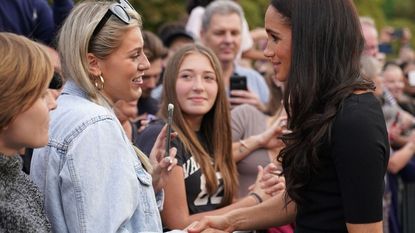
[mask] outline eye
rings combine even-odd
[[[204,78],[205,80],[210,81],[216,81],[216,79],[215,75],[211,74],[209,75],[205,75]]]
[[[180,75],[179,78],[183,79],[188,80],[192,79],[192,76],[191,75],[187,73],[184,73]]]

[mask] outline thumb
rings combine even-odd
[[[264,169],[263,167],[259,165],[257,168],[258,168],[258,174],[256,179],[256,183],[258,183],[262,178],[264,174]]]

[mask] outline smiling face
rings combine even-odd
[[[385,86],[397,100],[401,98],[403,94],[403,90],[405,85],[404,81],[404,77],[402,71],[399,67],[388,67],[383,73],[384,82]]]
[[[143,82],[142,77],[144,73],[150,66],[149,62],[143,51],[143,38],[140,29],[138,27],[129,29],[125,34],[124,38],[119,48],[118,48],[106,58],[98,61],[98,64],[105,82],[103,92],[105,96],[115,103],[116,101],[121,100],[131,101],[136,100],[141,96],[141,86]]]
[[[213,50],[216,55],[219,59],[221,63],[232,63],[236,57],[240,47],[241,41],[242,22],[238,14],[233,13],[226,15],[218,14],[214,14],[211,19],[209,26],[206,31],[201,31],[201,39],[206,46]]]
[[[208,58],[200,53],[191,53],[184,58],[180,66],[176,83],[176,91],[177,99],[184,116],[189,120],[198,119],[201,121],[202,117],[211,109],[215,102],[218,92],[218,87],[217,78],[214,70]]]
[[[264,55],[269,59],[273,66],[275,74],[276,79],[280,81],[286,81],[291,65],[291,51],[292,33],[291,28],[283,17],[273,6],[269,6],[266,13],[265,18],[265,28],[267,32],[268,38],[267,45],[264,51]]]

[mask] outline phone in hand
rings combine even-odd
[[[173,118],[174,106],[173,104],[169,103],[168,106],[168,110],[167,125],[166,142],[166,144],[165,157],[169,157],[169,152],[171,145],[171,131],[172,131],[171,127]]]
[[[247,80],[246,76],[242,76],[234,75],[230,78],[230,90],[248,90],[247,85]]]

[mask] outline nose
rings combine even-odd
[[[201,91],[204,89],[203,80],[203,79],[200,75],[198,76],[195,78],[194,77],[193,86],[193,90],[196,91]]]
[[[56,101],[59,94],[60,93],[54,93],[55,90],[50,90],[49,88],[46,100],[47,106],[49,110],[52,110],[56,109],[57,105],[57,101]]]
[[[138,66],[138,70],[141,71],[148,70],[150,68],[150,64],[147,57],[146,57],[144,53],[143,52],[141,58],[142,56],[142,58],[139,63]]]
[[[230,33],[232,32],[226,32],[224,36],[224,41],[228,43],[232,43],[234,39],[234,36]]]
[[[270,58],[274,56],[274,52],[270,47],[269,43],[267,40],[266,46],[263,52],[265,57]]]

